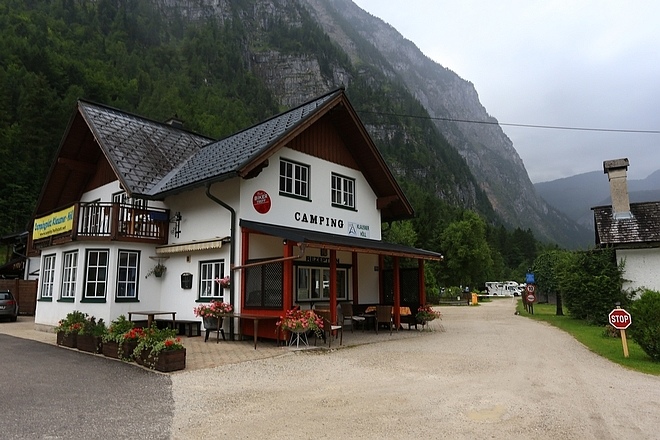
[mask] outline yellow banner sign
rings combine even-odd
[[[44,217],[35,220],[33,231],[33,240],[39,239],[58,234],[72,230],[75,206],[68,207],[69,208],[56,212]]]

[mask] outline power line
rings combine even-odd
[[[660,130],[644,130],[622,129],[593,128],[585,127],[556,126],[548,125],[523,124],[517,123],[508,123],[488,121],[482,121],[448,118],[424,116],[402,114],[378,112],[361,111],[357,111],[358,113],[411,118],[419,119],[436,120],[452,122],[471,123],[478,124],[491,125],[508,126],[530,128],[552,129],[580,131],[605,132],[627,133],[660,134]]]

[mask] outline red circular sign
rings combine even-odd
[[[271,205],[271,199],[268,193],[262,190],[259,190],[254,193],[252,201],[254,209],[261,214],[264,214],[270,211]]]
[[[526,295],[527,302],[530,303],[534,303],[536,300],[536,296],[532,293],[530,293]]]
[[[630,313],[623,309],[613,309],[609,314],[609,323],[615,328],[619,330],[624,330],[628,328],[632,322]]]
[[[533,294],[535,291],[535,286],[532,284],[528,284],[526,287],[527,292],[530,292],[528,293]]]

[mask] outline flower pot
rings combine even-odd
[[[137,345],[137,340],[128,340],[123,342],[120,352],[120,358],[124,360],[130,361],[134,360],[134,351]]]
[[[203,325],[206,330],[217,330],[218,328],[218,318],[214,317],[204,317],[202,318],[203,322]]]
[[[186,349],[185,348],[177,350],[169,351],[164,351],[160,353],[155,364],[153,368],[159,371],[164,372],[168,372],[180,370],[185,369]]]
[[[57,332],[57,345],[59,345],[71,348],[77,348],[77,339],[78,333],[71,333],[67,334],[64,332]]]
[[[162,351],[156,356],[149,357],[149,351],[142,351],[139,356],[135,359],[138,364],[163,372],[170,372],[185,369],[186,348],[169,351]]]
[[[101,337],[90,335],[84,335],[78,334],[77,339],[77,346],[78,350],[93,353],[100,353],[102,346],[102,341]]]
[[[104,356],[116,359],[119,359],[119,344],[113,341],[109,341],[102,344],[102,352]]]
[[[142,353],[146,353],[143,351],[136,356],[134,356],[134,361],[139,365],[140,365],[144,366],[147,358],[147,355]]]

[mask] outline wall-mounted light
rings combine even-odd
[[[177,211],[174,216],[170,218],[170,223],[173,223],[174,225],[171,231],[175,236],[177,238],[179,238],[181,232],[180,227],[181,220],[182,218],[181,213]]]

